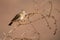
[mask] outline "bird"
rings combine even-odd
[[[14,21],[19,20],[23,20],[26,14],[26,12],[24,11],[20,11],[19,13],[15,15],[15,16],[8,25],[11,26],[12,25]]]

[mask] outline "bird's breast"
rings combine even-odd
[[[23,20],[25,16],[26,15],[21,15],[20,20]]]

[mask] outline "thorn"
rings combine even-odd
[[[54,36],[56,34],[57,28],[56,28],[53,34]]]
[[[50,30],[52,28],[48,25],[46,26],[49,27]]]

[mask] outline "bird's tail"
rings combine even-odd
[[[11,26],[13,22],[11,22],[10,21],[9,26]]]

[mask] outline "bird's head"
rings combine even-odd
[[[20,18],[21,20],[24,19],[24,18],[26,14],[26,12],[25,11],[21,11],[20,14],[21,17]]]

